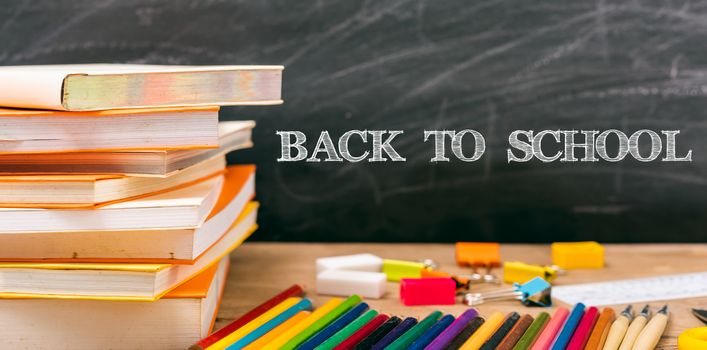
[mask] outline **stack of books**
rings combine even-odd
[[[254,195],[254,165],[226,166],[225,154],[251,145],[252,121],[218,121],[219,105],[265,105],[281,103],[282,66],[227,66],[61,65],[45,66],[0,67],[0,257],[0,342],[3,348],[61,349],[183,349],[208,334],[213,326],[229,266],[229,254],[256,229],[257,202],[252,202]]]

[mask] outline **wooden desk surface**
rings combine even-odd
[[[315,294],[315,258],[323,256],[331,256],[361,253],[371,253],[386,258],[412,260],[431,258],[438,262],[443,270],[455,273],[465,272],[454,264],[454,247],[450,244],[312,244],[290,243],[247,243],[232,254],[232,265],[215,328],[218,329],[263,301],[296,282],[302,285],[317,306],[329,297]],[[606,245],[606,268],[601,270],[573,270],[557,279],[556,285],[702,271],[707,270],[707,244],[674,245],[662,244],[640,245]],[[671,312],[669,327],[657,349],[676,349],[677,337],[684,329],[703,325],[689,313],[692,307],[707,307],[707,297],[667,302]],[[373,308],[385,313],[406,316],[424,316],[435,308],[458,316],[466,306],[405,307],[398,301],[398,283],[389,283],[385,299],[367,301]],[[507,245],[502,245],[502,256],[504,260],[517,260],[531,263],[550,264],[550,249],[548,245]],[[529,308],[513,301],[501,301],[481,305],[477,307],[483,316],[493,311],[509,312],[514,311],[536,314],[549,309]],[[665,303],[656,302],[651,305],[656,307]]]

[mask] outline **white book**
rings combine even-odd
[[[9,66],[0,67],[0,106],[23,108],[77,111],[137,108],[190,106],[263,105],[282,103],[281,94],[282,66],[188,66],[109,64],[82,64],[78,65],[55,65]]]
[[[219,176],[185,188],[139,199],[107,205],[96,209],[49,209],[0,207],[0,234],[20,232],[57,232],[80,231],[119,230],[133,230],[167,228],[192,228],[199,227],[204,221],[216,203],[223,183],[223,176]]]
[[[57,153],[87,151],[159,150],[205,148],[214,148],[218,146],[218,107],[213,107],[173,109],[133,109],[87,112],[73,112],[0,108],[0,153]]]
[[[192,264],[84,263],[42,263],[14,262],[0,263],[0,299],[24,299],[28,298],[43,299],[116,300],[131,301],[152,301],[160,299],[164,295],[210,267],[237,247],[258,227],[254,224],[257,218],[257,202],[247,206],[243,214],[229,232]]]
[[[111,174],[150,177],[166,177],[188,167],[200,164],[212,158],[222,156],[232,151],[252,147],[251,135],[256,122],[250,121],[230,121],[219,123],[219,147],[212,149],[120,151],[106,152],[73,152],[57,154],[38,153],[24,154],[0,154],[0,175],[57,174]]]
[[[107,349],[184,349],[208,335],[213,326],[226,282],[230,260],[226,256],[218,264],[217,268],[208,270],[156,301],[129,302],[106,300],[74,300],[26,299],[2,300],[2,311],[0,315],[0,338],[4,347],[18,349],[82,350]]]
[[[229,166],[225,176],[225,180],[219,199],[206,220],[201,226],[194,228],[106,231],[40,232],[0,234],[0,261],[69,262],[133,262],[131,261],[191,264],[229,230],[255,193],[254,165]]]

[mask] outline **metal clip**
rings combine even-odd
[[[551,292],[551,285],[542,278],[536,277],[523,284],[515,283],[512,289],[505,289],[482,293],[468,293],[463,295],[462,299],[462,303],[471,306],[478,305],[488,301],[501,300],[520,300],[525,306],[536,306],[547,307],[552,305]]]

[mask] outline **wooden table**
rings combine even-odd
[[[232,254],[232,265],[215,328],[220,328],[256,305],[294,283],[302,284],[317,306],[329,297],[317,295],[314,289],[315,281],[315,258],[323,256],[331,256],[360,253],[371,253],[386,258],[412,260],[431,258],[438,262],[443,270],[455,273],[465,272],[454,264],[454,249],[452,244],[312,244],[290,243],[247,243]],[[606,245],[606,268],[599,270],[573,270],[558,278],[557,285],[702,271],[707,270],[707,244],[635,244],[631,245]],[[692,307],[707,307],[707,297],[667,302],[672,313],[669,327],[657,349],[676,349],[677,337],[684,329],[703,325],[689,313]],[[375,309],[385,313],[406,316],[424,316],[435,308],[458,316],[466,306],[405,307],[398,301],[398,283],[389,283],[385,299],[366,301]],[[502,246],[502,259],[541,264],[550,264],[550,250],[548,245],[519,245],[507,244]],[[513,300],[484,304],[478,307],[481,314],[486,315],[493,311],[509,312],[514,311],[536,314],[547,309],[525,307]],[[657,307],[664,303],[656,302],[651,305]]]

